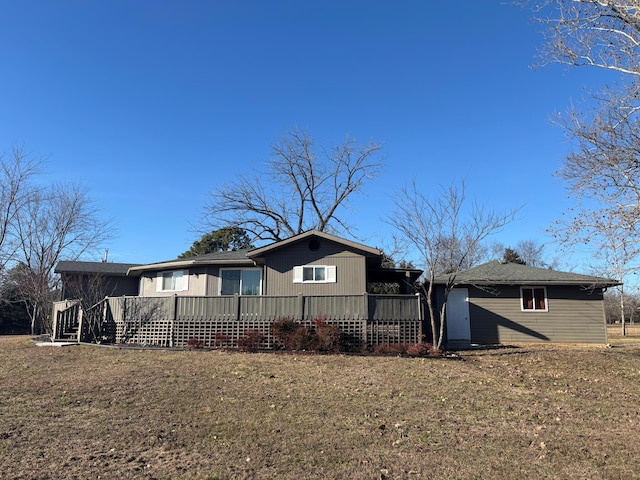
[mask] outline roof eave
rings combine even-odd
[[[145,272],[184,268],[196,266],[223,265],[254,266],[255,262],[249,259],[214,259],[210,260],[204,260],[173,261],[153,264],[130,268],[127,272],[127,276],[133,276],[140,275]]]
[[[536,285],[578,286],[587,287],[593,286],[602,287],[609,287],[622,285],[622,283],[617,281],[609,280],[588,282],[584,281],[568,281],[523,280],[498,280],[494,281],[488,280],[456,280],[453,282],[457,285],[476,285],[483,286],[502,285],[513,286]],[[434,281],[434,285],[446,285],[448,282],[441,280],[439,281]]]
[[[262,247],[257,248],[247,253],[247,257],[259,257],[272,250],[278,249],[290,244],[311,236],[317,236],[326,240],[332,241],[366,253],[372,256],[382,256],[382,252],[380,250],[355,242],[348,240],[323,232],[316,230],[311,230]]]

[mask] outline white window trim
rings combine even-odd
[[[295,266],[293,270],[293,283],[303,283],[307,284],[316,283],[337,283],[336,265],[303,265],[301,266]],[[304,276],[303,273],[305,268],[325,268],[325,280],[304,280]]]
[[[520,286],[520,303],[521,311],[526,313],[530,313],[549,312],[549,305],[546,286]],[[540,289],[541,287],[544,291],[544,295],[545,309],[535,309],[535,294],[534,297],[534,309],[524,309],[524,301],[523,290],[526,289],[532,289],[530,290]]]
[[[157,273],[157,277],[156,292],[172,292],[187,291],[189,282],[189,270],[185,269],[186,270],[172,270],[162,271]],[[170,273],[174,273],[177,272],[182,272],[182,289],[163,289],[163,283],[164,274]]]
[[[222,296],[222,272],[230,270],[254,270],[260,272],[260,283],[259,288],[260,292],[259,295],[263,295],[263,275],[262,268],[248,267],[250,268],[244,267],[226,267],[224,268],[219,268],[218,279],[218,285],[217,292],[218,296]],[[240,286],[240,291],[242,291],[242,282]]]

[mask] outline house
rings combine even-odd
[[[108,333],[104,335],[119,343],[124,342],[181,346],[194,336],[212,345],[217,337],[237,340],[246,329],[260,329],[266,334],[270,345],[269,325],[280,318],[289,317],[307,323],[319,316],[337,324],[352,336],[369,343],[417,341],[420,337],[423,317],[420,298],[411,293],[411,285],[421,274],[422,270],[386,268],[382,266],[383,254],[380,250],[323,232],[311,230],[287,239],[250,250],[227,251],[149,264],[128,266],[125,276],[129,287],[135,283],[135,297],[106,294],[105,318],[101,319]],[[68,301],[54,310],[54,317],[64,319],[65,327],[56,327],[55,331],[69,331],[83,337],[83,327],[76,324],[75,313],[66,316],[61,312],[69,307]],[[395,284],[405,295],[375,295],[369,293],[369,286],[375,283]],[[71,261],[58,266],[64,281],[70,278],[67,273],[77,269],[89,273],[91,268],[85,265],[74,267]],[[96,270],[113,282],[121,280],[123,268],[114,268],[110,276],[104,266],[96,263]]]
[[[411,285],[421,274],[422,270],[385,268],[381,266],[383,255],[380,250],[316,230],[312,230],[257,249],[219,252],[145,265],[132,266],[126,275],[139,279],[138,296],[180,295],[185,296],[257,295],[277,296],[306,295],[360,295],[367,292],[367,284],[381,282],[399,284],[404,293],[411,293]]]
[[[621,284],[615,280],[533,267],[514,263],[492,261],[453,275],[443,275],[436,278],[434,284],[438,304],[442,305],[447,284],[454,284],[448,296],[446,307],[446,337],[448,346],[475,344],[493,344],[517,342],[607,343],[603,295],[607,288]]]

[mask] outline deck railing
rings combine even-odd
[[[108,297],[101,331],[107,341],[119,344],[135,344],[168,347],[184,347],[195,339],[203,346],[236,346],[238,340],[249,330],[259,330],[264,337],[261,348],[275,348],[275,340],[271,334],[270,327],[275,320],[290,318],[310,326],[314,319],[323,318],[328,324],[337,326],[351,343],[360,345],[386,343],[412,343],[420,340],[422,329],[422,310],[420,298],[415,295],[381,295],[365,294],[360,295],[324,296],[237,296],[193,297],[183,296],[161,297]]]
[[[77,340],[79,335],[77,335],[82,316],[82,311],[79,300],[66,300],[62,301],[54,302],[52,315],[53,323],[53,338],[59,340]]]

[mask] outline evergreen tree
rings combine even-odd
[[[517,251],[511,248],[507,247],[505,250],[503,257],[503,261],[507,263],[515,263],[523,265],[526,265],[526,262],[522,259]]]
[[[235,251],[243,249],[253,248],[249,237],[244,229],[234,226],[230,227],[226,227],[210,232],[194,242],[189,250],[181,254],[178,258],[184,258],[196,256],[214,252],[229,251]]]

